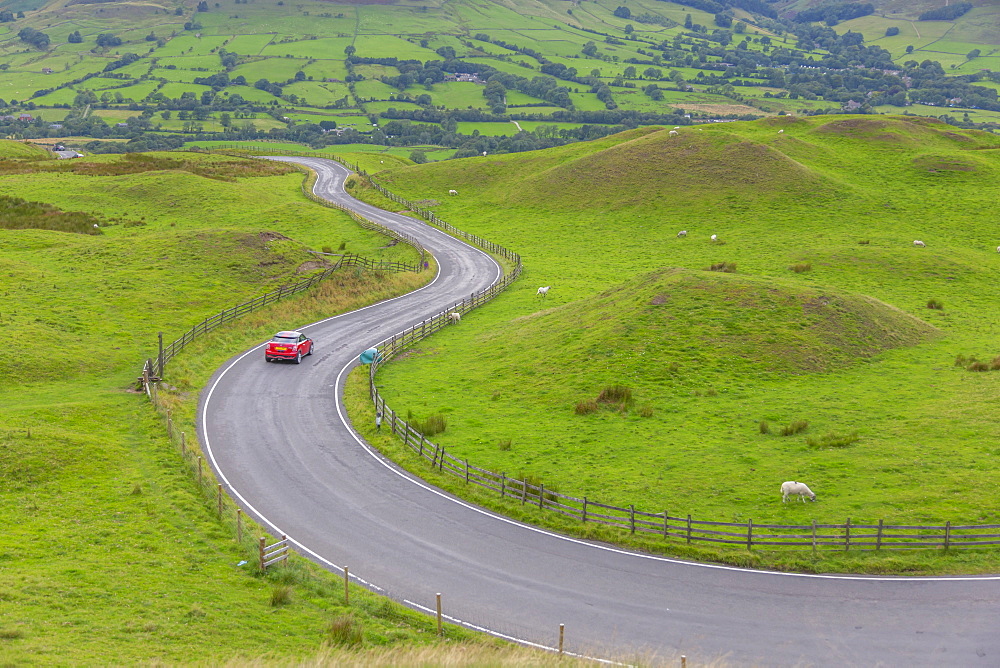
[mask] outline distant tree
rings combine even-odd
[[[734,30],[735,34],[745,34],[747,28],[747,24],[741,21],[736,23]]]
[[[730,28],[732,25],[732,17],[726,14],[719,13],[714,15],[714,22],[718,27],[723,28]]]
[[[5,11],[0,11],[0,22],[13,22],[15,19],[14,13],[8,10],[3,10]]]
[[[613,11],[614,16],[624,19],[631,19],[631,11],[628,7],[624,6],[619,6]]]
[[[885,36],[887,37],[891,37],[899,34],[900,30],[898,27],[890,27],[886,29]]]
[[[650,67],[643,71],[643,76],[648,79],[660,79],[662,76],[662,71],[656,68]]]
[[[158,40],[156,39],[158,39],[154,32],[150,32],[145,38],[145,41],[153,42]]]
[[[626,24],[624,31],[626,35],[631,35],[634,31],[634,26],[631,24]]]
[[[24,28],[17,33],[19,39],[39,49],[43,50],[47,49],[50,43],[50,39],[48,35],[32,28]]]
[[[300,70],[295,73],[294,77],[295,81],[305,81],[306,79],[306,75],[304,71]]]
[[[183,14],[183,9],[182,7],[178,7],[177,9],[176,7],[174,14],[178,16],[184,15]]]
[[[972,9],[973,5],[969,2],[963,2],[952,5],[946,5],[942,7],[924,12],[918,16],[918,21],[935,20],[952,20],[963,15]]]
[[[349,57],[353,56],[356,52],[356,48],[352,45],[348,45],[348,46],[344,48],[344,53]]]
[[[914,48],[912,45],[908,45],[906,48],[905,52],[908,54],[910,54],[913,52]]]
[[[83,38],[78,29],[69,35],[67,39],[69,43],[83,43]]]
[[[981,53],[981,49],[973,49],[973,50],[969,52],[966,56],[967,59],[970,60],[980,57]]]
[[[582,53],[587,56],[591,58],[596,58],[598,55],[596,44],[592,41],[588,41],[582,49]]]
[[[428,158],[425,151],[420,149],[416,149],[411,152],[409,156],[410,160],[417,164],[424,164],[428,162]]]
[[[628,79],[632,79],[636,78],[636,68],[631,65],[626,67],[624,71],[623,76]]]
[[[455,49],[450,46],[443,46],[438,48],[435,52],[445,60],[451,60],[455,59],[456,55]]]
[[[231,115],[227,112],[223,112],[220,116],[219,120],[220,124],[223,128],[229,128],[232,123]]]
[[[171,118],[172,112],[169,110],[165,110],[161,112],[161,118],[164,120],[168,120]]]
[[[198,3],[196,11],[201,12],[208,12],[209,8],[208,4],[206,0],[202,0]]]
[[[98,47],[109,48],[120,46],[122,44],[122,40],[114,35],[109,33],[99,34],[96,39],[96,43]]]
[[[18,19],[22,19],[25,18],[25,15],[23,11],[18,11],[16,15],[17,20]]]
[[[686,14],[685,19],[684,25],[685,29],[691,30],[693,26],[693,22],[691,14]]]

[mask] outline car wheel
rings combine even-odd
[[[314,351],[315,345],[316,344],[312,343],[309,348],[309,353],[308,351],[307,356],[311,356],[312,355]]]
[[[302,356],[301,352],[297,352],[296,354],[295,361],[296,364],[300,364],[302,360]]]
[[[265,362],[269,363],[272,362],[272,359],[268,357],[265,357]]]

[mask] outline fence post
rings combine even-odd
[[[181,448],[182,456],[186,455],[186,436],[185,432],[181,431]]]
[[[544,496],[544,484],[540,482],[539,487],[538,496],[539,502],[538,506],[540,510],[543,508]]]
[[[633,534],[635,533],[635,515],[634,504],[630,504],[630,533]]]
[[[692,539],[692,521],[691,516],[689,513],[687,516],[687,534],[686,539],[687,543],[690,543]]]
[[[877,534],[876,545],[876,551],[880,550],[883,534],[883,524],[884,520],[880,519],[879,521]]]
[[[418,448],[418,453],[422,458],[423,454],[424,444],[425,438],[423,434],[421,434],[421,436]]]
[[[163,333],[162,331],[158,333],[158,355],[157,362],[158,366],[156,375],[161,378],[164,376],[163,370],[164,364],[163,339]]]
[[[505,495],[505,493],[506,477],[504,472],[502,472],[501,475],[501,481],[500,490],[502,499]]]
[[[586,496],[583,497],[582,516],[582,522],[586,524],[587,518],[587,508],[588,500]]]
[[[565,625],[560,623],[559,628],[559,640],[558,651],[559,655],[563,655],[564,639],[564,633]]]
[[[950,543],[950,539],[951,525],[950,521],[951,520],[947,521],[945,526],[944,545],[945,550],[949,549]]]
[[[437,633],[440,637],[442,634],[442,614],[441,593],[436,593],[436,613],[437,629]]]
[[[217,487],[217,496],[218,516],[220,520],[222,516],[223,506],[223,495],[222,484],[218,482]]]
[[[442,446],[440,450],[440,459],[439,457],[438,467],[439,471],[443,471],[443,464],[445,456],[445,448]]]
[[[349,570],[347,566],[344,566],[343,570],[344,574],[344,585],[345,605],[349,605]]]
[[[817,547],[816,530],[816,521],[814,518],[812,521],[812,550],[815,557]]]
[[[242,509],[237,507],[236,514],[237,538],[239,544],[243,543],[242,542],[242,535],[243,531],[242,522]]]
[[[468,459],[464,459],[465,469],[465,480],[466,484],[468,484],[470,480],[469,471],[469,464]]]
[[[260,570],[265,572],[265,565],[264,567],[265,559],[265,537],[261,536],[259,539],[259,556]]]
[[[849,551],[850,539],[850,518],[847,518],[845,525],[845,551]]]
[[[202,482],[203,475],[202,464],[202,456],[198,455],[198,481],[200,485]]]
[[[747,528],[747,549],[752,551],[752,538],[753,524],[752,519],[748,519]]]
[[[522,490],[521,501],[522,505],[525,504],[527,495],[527,483],[526,479],[521,481]]]

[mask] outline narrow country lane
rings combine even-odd
[[[361,351],[499,280],[501,270],[489,256],[412,218],[386,212],[354,200],[342,190],[347,169],[324,159],[282,158],[317,170],[316,194],[356,209],[360,214],[419,239],[438,261],[441,270],[431,284],[410,294],[303,327],[317,342],[317,353],[299,365],[265,363],[260,348],[239,354],[218,370],[201,396],[198,433],[217,475],[235,499],[265,525],[293,540],[299,551],[333,568],[341,566],[395,599],[433,610],[437,591],[442,593],[445,614],[455,620],[517,639],[552,647],[558,642],[558,624],[566,624],[566,650],[593,656],[628,658],[637,652],[682,653],[698,662],[722,657],[737,665],[1000,666],[1000,578],[884,578],[812,576],[761,572],[685,562],[629,552],[557,535],[499,517],[445,494],[382,459],[350,428],[340,402],[344,380]]]

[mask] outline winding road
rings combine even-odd
[[[349,172],[338,163],[321,159],[277,158],[306,165],[319,173],[315,193],[353,208],[366,217],[418,238],[439,262],[440,272],[429,285],[413,293],[302,327],[317,341],[317,352],[300,365],[265,364],[259,347],[236,356],[216,372],[201,397],[198,434],[216,475],[241,506],[277,534],[286,534],[300,552],[334,569],[345,566],[365,584],[414,607],[431,611],[440,591],[447,619],[523,642],[555,647],[561,623],[566,625],[566,650],[599,658],[684,654],[697,663],[719,659],[737,665],[1000,666],[1000,577],[908,578],[797,575],[688,563],[566,537],[500,517],[440,491],[385,460],[351,429],[340,401],[345,379],[361,351],[494,283],[501,270],[488,255],[413,219],[383,211],[346,196],[342,183]]]

